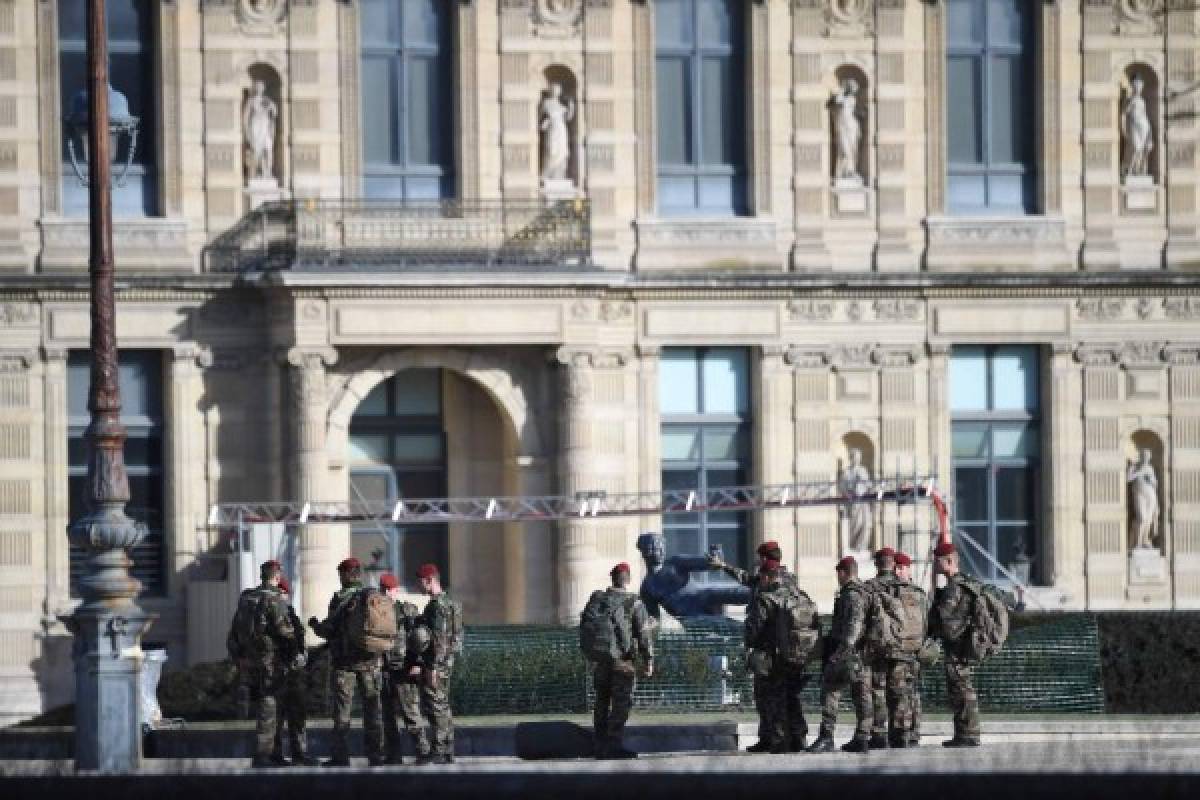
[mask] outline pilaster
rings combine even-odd
[[[1042,481],[1046,488],[1044,506],[1048,512],[1049,529],[1043,534],[1043,569],[1049,568],[1053,574],[1043,576],[1046,584],[1051,585],[1061,594],[1062,605],[1067,608],[1084,608],[1086,600],[1085,591],[1084,535],[1080,511],[1082,500],[1080,478],[1082,471],[1081,440],[1083,434],[1080,417],[1081,399],[1080,374],[1074,363],[1072,349],[1066,341],[1051,344],[1046,375],[1049,379],[1049,436],[1044,440],[1048,445],[1046,452],[1050,462],[1044,474],[1050,475],[1050,482]]]
[[[755,467],[751,482],[762,485],[793,483],[793,465],[792,398],[792,371],[783,359],[787,349],[780,345],[765,345],[759,349],[758,390],[756,394],[755,425]],[[794,522],[793,509],[764,509],[761,513],[752,516],[756,524],[752,546],[769,539],[777,540],[783,549],[785,562],[795,565],[797,556],[795,544],[785,533],[792,529]]]

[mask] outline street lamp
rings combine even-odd
[[[65,120],[68,127],[67,146],[73,170],[82,186],[89,186],[88,165],[90,118],[88,91],[85,87],[73,96],[69,112]],[[124,162],[114,184],[123,188],[136,151],[140,119],[130,113],[127,97],[107,83],[108,103],[108,131],[111,140],[115,140],[113,154],[119,154],[121,135],[127,136],[128,140]],[[82,151],[82,167],[76,148],[77,139]]]
[[[70,541],[88,552],[87,573],[80,583],[83,602],[72,616],[62,618],[75,637],[74,650],[76,685],[76,768],[111,773],[131,772],[140,767],[142,755],[139,683],[142,659],[140,638],[154,620],[133,602],[141,586],[129,571],[132,562],[127,552],[146,537],[145,526],[127,517],[124,509],[131,495],[124,460],[125,427],[121,424],[115,316],[110,137],[115,129],[136,134],[137,120],[129,114],[126,101],[108,85],[106,18],[105,0],[87,0],[87,103],[82,117],[72,109],[68,124],[86,124],[89,215],[90,337],[92,356],[88,401],[91,420],[85,435],[88,442],[87,513],[68,527]],[[131,138],[126,170],[137,139]],[[109,120],[109,125],[94,124],[95,120]],[[71,147],[72,163],[80,170]]]

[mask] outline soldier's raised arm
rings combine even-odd
[[[654,624],[645,605],[639,598],[634,601],[631,623],[635,640],[639,650],[647,660],[652,662],[654,657],[654,643],[653,632]]]

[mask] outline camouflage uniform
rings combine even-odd
[[[948,577],[946,586],[936,591],[929,621],[930,635],[940,638],[943,643],[947,694],[953,713],[954,739],[978,739],[980,732],[978,698],[973,683],[976,662],[965,657],[962,646],[969,632],[972,596],[961,587],[971,579],[961,574]]]
[[[357,647],[345,635],[346,616],[350,602],[363,588],[360,583],[352,583],[334,593],[329,605],[327,618],[314,626],[315,633],[330,642],[331,664],[331,693],[333,697],[333,717],[332,758],[334,762],[348,761],[348,738],[354,692],[356,684],[362,696],[363,721],[367,755],[372,762],[383,762],[383,742],[381,700],[382,682],[381,658]]]
[[[397,717],[403,722],[405,731],[412,739],[416,755],[423,758],[429,756],[431,751],[427,727],[421,713],[420,676],[408,674],[413,666],[419,667],[421,655],[412,636],[420,616],[417,607],[412,603],[397,601],[395,605],[398,632],[397,647],[384,657],[384,690],[382,702],[385,742],[390,763],[400,763],[402,745]]]
[[[871,734],[873,741],[876,737],[891,738],[895,744],[899,740],[909,741],[913,723],[917,668],[915,656],[902,658],[889,658],[885,655],[870,653],[868,663],[872,699],[873,719]],[[866,584],[870,591],[877,592],[903,582],[890,570],[881,572]]]
[[[753,572],[720,562],[719,569],[731,577],[740,584],[751,589],[751,601],[747,608],[753,607],[758,585],[759,574],[757,570]],[[757,688],[757,679],[754,690],[755,709],[759,716],[758,742],[769,746],[772,737],[766,723],[770,713],[764,706]],[[780,580],[795,588],[799,587],[795,574],[787,570],[786,565],[779,566]],[[801,740],[806,735],[806,731],[800,736]],[[758,752],[757,745],[751,752]]]
[[[777,644],[775,640],[776,620],[781,604],[796,584],[794,577],[782,575],[775,578],[765,587],[756,590],[745,621],[745,644],[747,649],[762,655],[752,656],[752,660],[768,659],[766,671],[756,670],[753,677],[755,701],[760,718],[760,739],[773,753],[796,752],[803,747],[808,730],[802,707],[802,693],[807,680],[803,667],[779,663],[776,657]]]
[[[605,592],[633,598],[631,606],[621,604],[620,608],[630,607],[630,629],[633,635],[634,647],[626,658],[596,661],[593,670],[595,701],[593,720],[596,752],[598,756],[622,746],[623,731],[631,711],[636,680],[636,660],[639,655],[652,662],[654,656],[652,626],[647,609],[639,597],[633,593],[610,586]]]
[[[256,588],[244,590],[242,598],[253,595],[258,598],[257,623],[262,625],[261,636],[256,638],[254,653],[234,652],[235,634],[232,630],[229,638],[231,655],[238,661],[243,680],[257,706],[255,762],[264,762],[270,759],[274,746],[278,721],[279,696],[284,685],[286,666],[294,654],[295,631],[290,620],[281,590],[265,582]]]
[[[280,706],[287,725],[291,758],[302,761],[307,758],[306,727],[307,677],[305,667],[296,664],[295,657],[305,652],[304,628],[290,604],[287,608],[288,617],[294,631],[293,639],[292,658],[285,663],[283,684],[279,696]],[[283,724],[276,727],[272,757],[278,761],[283,759]]]
[[[431,753],[436,756],[454,756],[454,740],[453,719],[449,699],[450,680],[456,655],[461,648],[461,643],[452,627],[453,618],[462,619],[462,607],[444,591],[431,597],[420,617],[421,624],[428,628],[432,637],[432,645],[423,665],[423,678],[419,690],[422,712],[432,730]]]
[[[869,682],[862,679],[863,669],[861,655],[861,647],[865,626],[865,616],[869,600],[866,586],[856,578],[851,578],[840,590],[835,600],[831,632],[826,644],[826,662],[823,669],[821,691],[822,712],[819,736],[833,738],[842,690],[849,686],[856,715],[856,737],[868,737],[872,720],[872,701]]]

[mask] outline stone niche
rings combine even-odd
[[[1159,188],[1162,182],[1160,90],[1158,75],[1152,67],[1143,63],[1134,63],[1125,68],[1121,76],[1121,91],[1117,117],[1121,150],[1120,164],[1122,211],[1128,214],[1153,214],[1159,210]],[[1136,129],[1138,117],[1148,129],[1148,145],[1138,146]]]
[[[829,158],[833,197],[833,208],[837,215],[848,216],[866,215],[869,211],[870,145],[871,131],[869,113],[871,105],[871,87],[866,73],[859,65],[843,64],[835,69],[833,76],[835,86],[829,101]],[[842,142],[846,97],[853,90],[854,118],[858,126],[858,142],[851,153],[843,154],[844,147]],[[848,174],[848,166],[853,166],[852,174]]]

